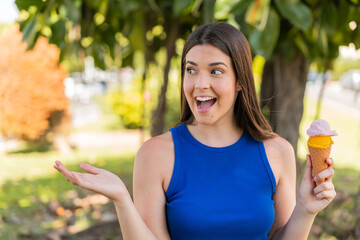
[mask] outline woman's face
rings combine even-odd
[[[234,117],[234,105],[238,92],[242,89],[236,80],[234,71],[230,57],[214,46],[209,44],[197,45],[191,48],[186,55],[185,60],[185,70],[183,87],[186,99],[195,118],[197,124],[209,124],[224,123],[228,121],[232,122]]]

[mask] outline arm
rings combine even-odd
[[[83,163],[79,166],[88,173],[81,173],[69,171],[61,162],[57,161],[54,168],[61,172],[68,181],[83,188],[97,192],[111,199],[114,203],[124,239],[157,239],[151,231],[150,231],[141,218],[132,202],[130,195],[122,181],[114,174],[106,170],[97,168],[85,163]]]
[[[297,239],[307,239],[311,229],[314,220],[318,212],[319,212],[329,205],[334,198],[336,194],[332,180],[334,173],[332,166],[333,166],[333,161],[331,158],[327,159],[329,167],[314,177],[318,180],[325,179],[319,186],[315,187],[315,181],[312,175],[311,160],[309,155],[307,155],[307,160],[303,178],[300,187],[298,200],[294,210],[288,222],[274,237],[274,239],[294,239],[295,235]]]
[[[275,219],[272,227],[268,235],[270,239],[282,228],[286,225],[295,207],[296,203],[296,163],[295,158],[294,151],[291,145],[285,140],[279,137],[269,139],[264,142],[266,153],[277,182],[276,190],[273,197],[274,201]]]
[[[142,146],[137,155],[135,160],[133,178],[133,193],[135,206],[144,222],[155,235],[159,239],[169,240],[170,236],[167,228],[166,213],[166,202],[165,193],[171,178],[174,162],[174,150],[172,138],[170,132],[151,139]]]
[[[296,169],[294,151],[292,147],[288,142],[281,138],[274,138],[264,142],[269,161],[275,175],[278,181],[276,191],[274,197],[275,219],[273,226],[269,233],[269,239],[307,239],[316,214],[328,205],[335,196],[334,186],[331,181],[333,174],[332,165],[317,176],[318,177],[326,180],[324,184],[314,188],[314,182],[311,173],[311,165],[310,158],[308,157],[303,179],[300,186],[298,199],[296,203],[295,193],[296,185]]]

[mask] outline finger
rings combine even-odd
[[[74,176],[73,172],[67,169],[60,161],[56,161],[56,165],[54,166],[59,172],[63,174],[67,181],[68,181],[74,184],[77,184],[76,179]]]
[[[334,170],[331,166],[330,168],[328,168],[322,171],[315,176],[314,177],[314,181],[317,182],[322,182],[328,179],[331,180],[334,174]]]
[[[334,190],[335,188],[333,183],[331,182],[326,181],[322,183],[314,189],[314,193],[315,195],[323,191]]]
[[[62,168],[63,166],[64,168],[64,166],[61,161],[55,161],[55,163],[54,167],[59,170],[63,169]]]
[[[324,200],[322,199],[330,200],[334,199],[336,195],[336,191],[334,190],[329,190],[325,191],[322,191],[314,196],[318,200]]]
[[[312,174],[312,169],[311,158],[309,154],[306,157],[306,162],[305,167],[304,174],[303,178],[306,179],[310,180],[311,182]]]
[[[330,181],[331,182],[333,178],[334,174],[334,172],[333,168],[331,168],[332,174],[330,176],[326,177],[325,181]]]
[[[59,161],[55,161],[55,165],[53,167],[58,170],[60,169],[58,168],[60,164],[63,164]]]
[[[334,160],[331,158],[327,158],[326,161],[328,163],[329,167],[333,167],[334,165]]]
[[[62,169],[60,168],[60,164],[61,164],[58,160],[53,167],[58,171],[61,173],[62,173]]]
[[[89,173],[97,175],[100,173],[102,169],[98,168],[95,167],[89,164],[85,163],[81,163],[80,166],[80,168]]]
[[[62,173],[68,175],[70,175],[70,170],[68,170],[60,161],[57,165],[57,169]]]
[[[54,168],[59,171],[59,170],[56,164],[52,166],[54,167]]]

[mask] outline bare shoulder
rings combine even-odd
[[[279,136],[275,136],[277,137],[270,138],[264,141],[264,145],[267,153],[270,152],[274,154],[287,155],[289,154],[293,156],[294,150],[292,146],[288,141],[283,138]]]
[[[147,141],[142,145],[137,154],[135,159],[134,170],[134,179],[137,176],[146,179],[146,175],[150,179],[154,180],[158,179],[160,182],[165,192],[170,181],[172,174],[174,165],[175,157],[174,146],[171,132],[168,132],[161,135],[152,138]]]
[[[170,132],[168,132],[161,135],[152,138],[148,140],[142,145],[137,154],[137,158],[151,159],[160,157],[166,155],[173,154],[174,150],[174,148],[172,136]]]
[[[264,140],[264,145],[268,160],[275,176],[277,184],[281,176],[284,171],[295,169],[295,155],[294,150],[291,144],[286,140],[279,136],[278,136]]]

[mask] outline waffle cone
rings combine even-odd
[[[330,144],[326,149],[316,148],[312,147],[308,145],[308,147],[311,158],[312,165],[314,176],[318,174],[320,172],[324,170],[328,167],[326,160],[330,156],[331,148],[332,145]],[[317,185],[324,181],[317,181],[316,184]]]

